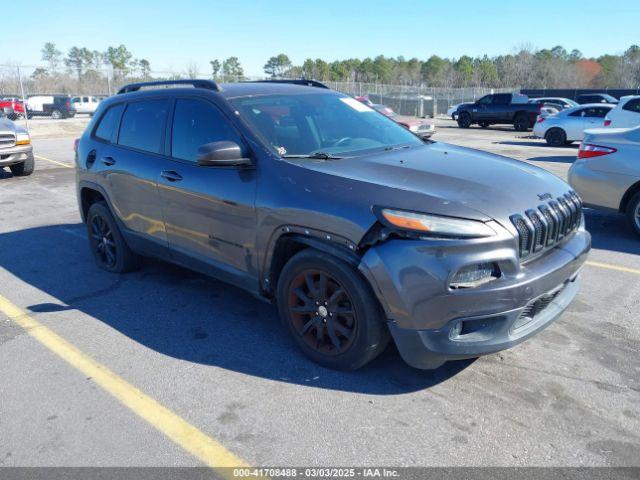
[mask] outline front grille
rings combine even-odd
[[[540,205],[535,209],[528,210],[522,214],[514,214],[510,218],[518,233],[518,241],[519,257],[523,259],[554,245],[572,233],[579,227],[582,216],[582,201],[575,192],[571,191],[545,204]]]
[[[15,145],[15,135],[13,134],[0,134],[0,148],[3,147],[11,147]]]
[[[526,306],[519,315],[517,319],[512,328],[516,329],[520,328],[528,324],[532,321],[549,306],[566,287],[566,283],[553,291],[541,296],[527,304]]]

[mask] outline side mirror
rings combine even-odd
[[[197,164],[201,166],[232,166],[251,165],[251,160],[245,157],[243,150],[238,144],[232,141],[219,141],[206,144],[199,147],[197,151]]]

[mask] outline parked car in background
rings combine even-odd
[[[609,111],[605,119],[604,126],[606,127],[619,128],[632,128],[640,125],[640,95],[633,95],[631,96],[623,96],[615,107]]]
[[[531,98],[527,101],[530,103],[537,104],[547,104],[556,105],[561,108],[558,110],[562,110],[578,106],[579,104],[575,101],[567,98],[561,97],[540,97],[538,98]]]
[[[310,359],[326,367],[347,370],[359,368],[381,353],[392,338],[406,362],[417,368],[435,368],[447,361],[498,352],[522,342],[549,326],[570,304],[579,290],[579,271],[590,251],[590,236],[584,226],[580,199],[563,180],[539,167],[492,154],[437,142],[424,142],[401,126],[351,97],[325,88],[273,82],[241,82],[219,86],[205,79],[128,85],[101,105],[77,144],[76,177],[79,208],[92,254],[98,267],[117,274],[140,267],[140,255],[159,257],[232,283],[274,303],[293,341]],[[170,85],[192,88],[146,88]]]
[[[528,96],[516,93],[500,93],[486,95],[472,104],[463,104],[458,107],[458,115],[457,122],[460,128],[469,128],[472,124],[477,124],[484,128],[494,124],[512,124],[517,131],[526,131],[533,126],[542,109],[542,105],[528,103]]]
[[[76,114],[76,110],[72,107],[70,97],[61,95],[47,95],[39,96],[32,96],[27,99],[27,112],[29,116],[50,116],[55,119],[66,118],[72,117]]]
[[[14,176],[26,176],[33,173],[35,164],[30,137],[26,129],[16,124],[10,119],[6,117],[2,111],[0,111],[0,169],[8,166]]]
[[[543,138],[552,146],[558,146],[567,145],[583,139],[584,131],[589,128],[596,128],[604,126],[605,117],[615,105],[605,104],[589,104],[567,109],[552,115],[547,116],[543,115],[539,116],[533,128],[533,133],[536,137]]]
[[[398,114],[390,108],[382,104],[372,104],[371,108],[393,120],[417,135],[422,138],[430,138],[435,132],[435,125],[432,120],[409,116],[401,115]]]
[[[372,101],[366,96],[356,96],[355,99],[366,105],[371,107],[372,106],[374,105]]]
[[[586,205],[594,208],[617,212],[626,215],[629,226],[636,234],[640,235],[640,161],[640,126],[632,129],[618,129],[608,128],[587,130],[579,151],[577,159],[569,170],[568,179],[573,188],[579,193]]]
[[[19,118],[23,118],[25,115],[25,111],[23,103],[18,97],[5,97],[0,100],[0,111],[3,112],[6,117],[12,120],[15,120]]]
[[[578,95],[576,101],[580,104],[604,103],[613,104],[617,104],[619,100],[609,94],[603,93],[596,93],[594,94],[584,94]]]
[[[93,96],[80,96],[76,97],[71,97],[71,107],[76,110],[76,113],[81,114],[86,114],[93,115],[97,108],[100,101],[99,99]]]
[[[456,104],[449,107],[446,114],[449,117],[453,120],[456,121],[458,116],[458,109],[462,104]]]

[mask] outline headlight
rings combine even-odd
[[[418,131],[419,127],[419,125],[411,125],[410,124],[409,129],[411,132],[415,132]]]
[[[16,145],[26,145],[30,144],[30,138],[28,134],[29,133],[22,132],[18,132],[16,136]]]
[[[384,220],[390,225],[401,229],[438,235],[460,237],[485,237],[497,235],[495,231],[483,222],[465,219],[410,212],[401,210],[383,209],[379,212]]]

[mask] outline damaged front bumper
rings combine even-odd
[[[527,339],[553,322],[567,307],[578,292],[577,272],[586,260],[590,247],[590,235],[581,227],[563,242],[537,258],[522,264],[518,257],[513,238],[505,232],[492,239],[460,240],[433,239],[425,240],[391,239],[371,247],[363,256],[359,268],[371,284],[386,313],[391,333],[402,356],[407,363],[418,368],[435,368],[448,360],[477,357],[509,348]],[[452,279],[464,266],[494,263],[500,272],[498,277],[472,288],[452,288]]]

